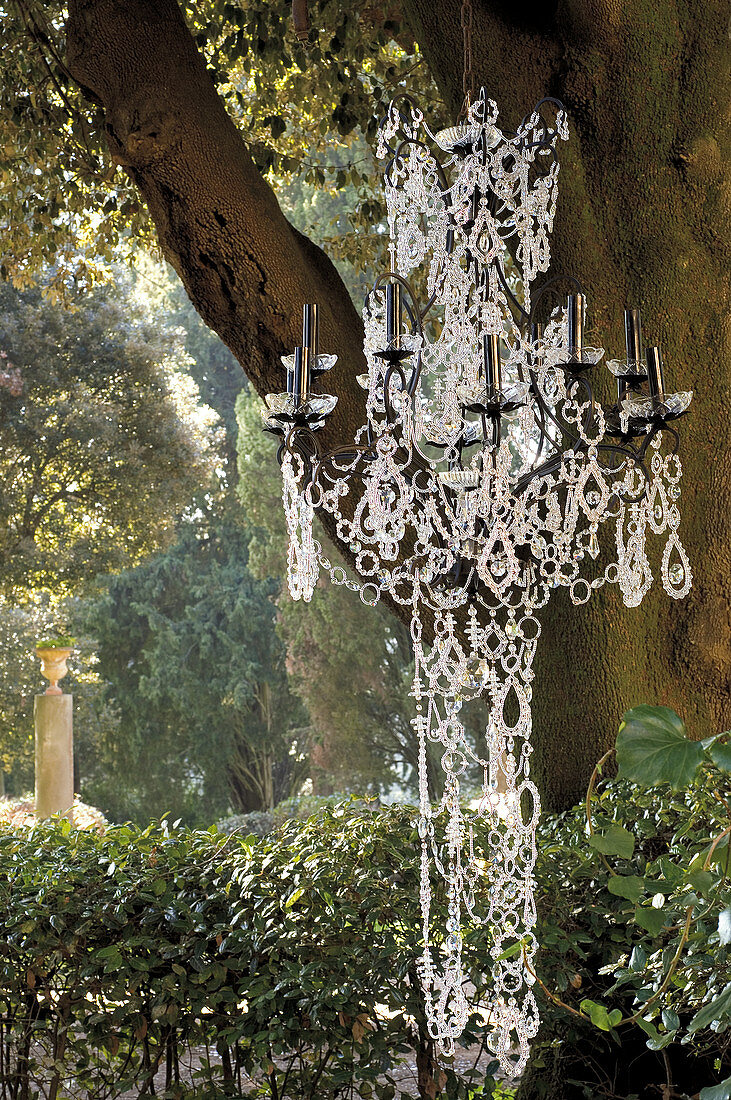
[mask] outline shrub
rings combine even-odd
[[[542,1005],[544,1025],[533,1051],[531,1070],[520,1091],[521,1099],[560,1096],[561,1100],[585,1098],[671,1095],[730,1100],[728,1037],[731,1020],[731,890],[729,886],[729,749],[689,741],[678,717],[664,708],[641,707],[627,713],[618,742],[620,775],[633,777],[601,781],[589,801],[593,833],[589,835],[585,806],[545,819],[541,826],[538,877],[539,942],[538,975],[556,999]]]
[[[345,793],[324,796],[312,795],[295,795],[279,803],[271,810],[259,810],[246,813],[230,815],[216,823],[218,831],[226,834],[239,833],[244,836],[253,835],[262,838],[288,821],[293,820],[304,821],[321,811],[332,807],[350,798]],[[365,806],[376,807],[380,804],[376,799],[350,799],[354,806],[361,803]]]
[[[424,1007],[413,959],[414,930],[418,928],[417,837],[412,810],[366,813],[356,804],[326,809],[306,823],[292,822],[267,842],[166,828],[164,823],[143,831],[127,826],[111,826],[103,837],[75,830],[64,820],[19,833],[0,829],[0,907],[7,940],[0,950],[0,1014],[4,1022],[2,1096],[114,1097],[131,1088],[144,1097],[159,1066],[166,1069],[166,1095],[179,1097],[264,1096],[283,1098],[394,1097],[393,1069],[405,1057],[418,1063],[423,1097],[434,1097],[445,1084],[451,1098],[493,1094],[491,1075],[471,1090],[468,1075],[438,1069],[424,1023]],[[204,1051],[193,1086],[181,1083],[181,1063],[193,1046]],[[480,934],[471,940],[475,1003],[484,989]],[[467,1041],[477,1041],[477,1014],[468,1027]],[[443,899],[437,896],[435,920],[444,919]]]

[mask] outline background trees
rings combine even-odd
[[[213,418],[196,400],[195,389],[183,367],[181,342],[171,330],[161,331],[135,307],[130,294],[97,291],[72,297],[73,310],[58,309],[37,290],[21,292],[0,284],[0,346],[7,381],[0,380],[0,428],[2,432],[0,514],[0,583],[5,594],[48,586],[68,590],[91,575],[136,561],[169,538],[176,516],[186,508],[194,491],[211,482],[215,444],[211,431]]]

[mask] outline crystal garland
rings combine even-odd
[[[430,1035],[449,1054],[468,1021],[462,934],[467,921],[485,924],[489,936],[493,986],[488,1043],[505,1073],[519,1075],[540,1022],[532,988],[536,914],[533,891],[539,794],[530,778],[532,665],[540,631],[539,615],[554,590],[563,586],[578,606],[606,583],[618,585],[626,606],[638,606],[653,581],[646,536],[667,534],[659,568],[666,593],[680,599],[692,585],[691,569],[678,535],[681,466],[674,445],[663,455],[664,434],[677,446],[677,433],[668,424],[687,410],[692,394],[665,394],[659,348],[642,353],[639,318],[629,317],[627,359],[607,363],[618,382],[618,404],[606,408],[595,400],[585,373],[604,353],[583,344],[583,296],[575,295],[540,328],[532,323],[540,294],[531,304],[531,283],[548,270],[558,175],[557,142],[568,137],[565,111],[556,101],[543,101],[512,135],[497,129],[497,108],[482,92],[462,125],[432,136],[418,108],[405,96],[392,103],[380,132],[379,154],[388,160],[386,187],[392,270],[378,281],[364,308],[367,422],[351,446],[322,454],[314,437],[337,398],[310,393],[310,380],[332,368],[336,357],[320,355],[309,306],[302,348],[287,358],[288,392],[268,396],[264,427],[282,437],[283,499],[289,534],[288,583],[293,599],[311,599],[321,566],[372,606],[385,593],[410,614],[414,660],[415,731],[419,745],[422,936],[421,971]],[[334,516],[338,537],[354,554],[358,581],[325,558],[311,528],[316,509]],[[483,753],[471,747],[461,717],[463,704],[481,696],[490,710]],[[432,942],[430,873],[434,866],[446,883],[449,916],[441,943]],[[428,744],[440,746],[445,791],[437,807],[429,800]],[[475,769],[484,781],[475,812],[464,813],[461,780]],[[615,523],[616,560],[600,568],[596,563],[609,547],[597,532],[607,520]],[[424,272],[429,303],[422,311],[406,279],[415,268]],[[512,240],[523,302],[505,274],[506,242]],[[475,820],[487,827],[487,851],[476,845]]]

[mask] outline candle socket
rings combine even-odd
[[[499,337],[497,333],[483,334],[483,363],[488,392],[497,393],[501,388],[501,363],[499,349]]]
[[[642,336],[640,312],[636,309],[625,309],[624,314],[626,349],[628,366],[634,363],[639,364],[642,357]]]
[[[648,379],[648,385],[650,396],[655,397],[662,397],[664,393],[664,374],[662,356],[660,348],[656,346],[646,348]]]
[[[583,294],[568,295],[567,313],[568,329],[568,340],[569,354],[575,357],[580,363],[582,358],[584,321],[586,301]]]
[[[399,283],[389,282],[386,289],[386,332],[388,345],[400,349],[401,341],[402,306],[401,293],[401,287]]]
[[[319,350],[319,312],[318,305],[314,303],[312,304],[305,304],[303,308],[303,318],[302,341],[303,346],[307,348],[309,352],[309,360],[311,367],[316,367]]]
[[[622,378],[617,377],[618,404],[620,408],[627,395],[629,388],[627,382]]]
[[[297,346],[294,353],[293,386],[294,396],[300,401],[306,400],[309,390],[309,380],[310,371],[309,350],[307,346]]]

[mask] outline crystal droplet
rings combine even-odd
[[[505,635],[511,639],[517,637],[518,633],[519,633],[517,623],[512,619],[507,622],[505,629]]]
[[[599,554],[599,543],[596,531],[591,531],[587,547],[587,551],[592,558],[596,559]]]
[[[672,584],[677,587],[683,583],[685,579],[685,571],[683,566],[680,562],[676,562],[669,570],[669,579]]]
[[[654,518],[657,523],[661,523],[663,519],[663,509],[661,503],[656,503],[654,507],[653,512]]]
[[[507,563],[501,559],[497,559],[491,563],[491,570],[494,576],[498,578],[503,577],[507,571]]]
[[[601,494],[596,490],[592,490],[586,494],[586,501],[589,506],[593,508],[599,504],[601,500]]]

